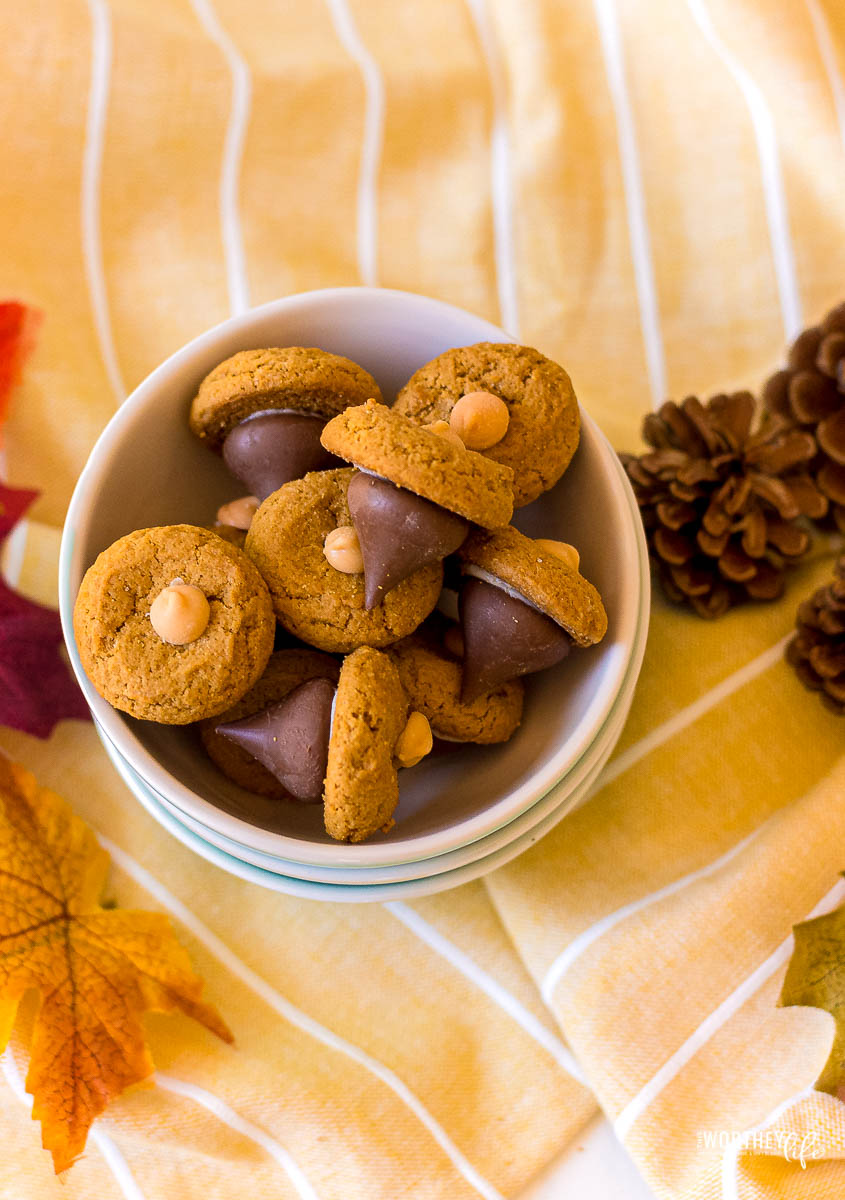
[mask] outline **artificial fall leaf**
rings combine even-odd
[[[814,1087],[845,1100],[845,906],[794,927],[794,949],[779,1000],[782,1006],[810,1006],[829,1012],[835,1019],[835,1034],[831,1053]]]
[[[66,718],[91,719],[79,688],[59,652],[63,641],[59,616],[55,611],[32,602],[11,589],[0,578],[0,724],[43,738],[49,736],[57,722]],[[32,348],[41,316],[36,311],[16,302],[0,303],[0,429],[5,418],[10,393],[18,381],[24,360]],[[0,547],[37,495],[36,491],[11,488],[0,482]]]
[[[89,720],[90,714],[79,687],[59,653],[63,640],[58,612],[32,601],[12,589],[0,578],[0,724],[43,738],[48,737],[59,720],[70,718]],[[9,488],[0,482],[0,546],[37,494],[32,491]]]
[[[5,418],[9,395],[19,380],[23,363],[34,346],[36,332],[41,321],[41,313],[18,302],[0,302],[0,425]]]
[[[104,908],[99,904],[109,860],[91,831],[58,794],[39,788],[30,772],[0,755],[0,982],[0,1051],[6,1045],[22,995],[31,988],[40,992],[40,1005],[33,1028],[26,1088],[33,1097],[32,1117],[41,1122],[43,1146],[51,1151],[56,1173],[68,1168],[84,1148],[90,1125],[113,1097],[150,1074],[154,1067],[145,1042],[142,1020],[145,1011],[183,1012],[229,1043],[231,1033],[213,1006],[202,1001],[203,982],[193,971],[186,951],[177,941],[168,918],[161,914]]]

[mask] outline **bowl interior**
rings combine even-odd
[[[422,297],[378,289],[335,289],[277,301],[227,322],[184,347],[142,383],[104,431],[77,486],[68,515],[60,567],[62,615],[72,660],[89,702],[107,737],[136,770],[180,809],[220,833],[262,851],[293,860],[363,866],[419,859],[474,840],[501,826],[546,793],[578,761],[605,720],[623,680],[639,616],[639,595],[644,557],[626,483],[613,451],[585,414],[580,448],[560,484],[514,519],[523,532],[571,541],[581,552],[583,573],[599,587],[609,615],[609,632],[598,648],[574,653],[558,667],[530,679],[522,728],[502,747],[460,747],[441,743],[425,763],[402,775],[397,827],[359,847],[339,846],[324,834],[320,806],[279,805],[242,791],[216,771],[191,730],[136,721],[114,710],[98,696],[81,670],[72,637],[72,606],[82,575],[98,553],[123,534],[140,527],[181,522],[210,524],[219,505],[240,492],[220,461],[189,433],[186,420],[187,407],[203,374],[235,350],[277,344],[316,345],[353,358],[375,375],[388,402],[414,370],[447,348],[485,340],[511,340],[501,330],[468,313]]]

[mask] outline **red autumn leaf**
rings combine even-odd
[[[0,427],[5,419],[10,393],[19,380],[23,363],[33,348],[38,327],[41,321],[41,313],[18,302],[0,302]]]
[[[62,644],[62,634],[58,613],[19,594],[0,579],[0,724],[41,737],[48,737],[57,722],[66,718],[89,719],[89,714],[81,693],[59,651]],[[18,380],[22,363],[31,346],[39,315],[19,304],[0,304],[0,424],[4,418],[9,392]],[[11,488],[0,482],[0,547],[7,538],[38,493],[31,490]]]

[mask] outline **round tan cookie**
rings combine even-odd
[[[569,376],[563,368],[533,348],[510,344],[480,343],[472,346],[448,350],[417,371],[399,393],[394,409],[422,425],[438,420],[448,421],[453,407],[463,395],[479,391],[490,392],[504,401],[509,411],[509,426],[502,440],[482,453],[489,458],[514,469],[514,505],[520,508],[554,485],[566,469],[578,445],[580,433],[579,409]]]
[[[349,359],[315,348],[293,347],[244,350],[223,361],[204,378],[191,405],[189,421],[191,430],[213,448],[219,448],[235,426],[252,414],[270,410],[297,410],[330,418],[351,405],[359,405],[369,398],[381,399],[381,393],[377,383],[367,371]]]
[[[74,607],[74,631],[83,667],[99,693],[115,707],[135,717],[170,724],[185,724],[218,714],[238,700],[261,676],[273,647],[275,624],[268,589],[252,562],[241,551],[207,529],[187,524],[138,530],[122,538],[100,554],[83,579]],[[183,645],[168,644],[154,631],[149,612],[154,599],[177,578],[201,590],[209,601],[210,613],[206,630],[195,640]]]
[[[599,594],[595,587],[576,570],[566,564],[561,558],[538,549],[534,541],[511,526],[491,533],[479,531],[472,532],[458,552],[465,573],[468,567],[475,567],[502,581],[558,623],[572,638],[577,646],[587,646],[599,642],[607,630],[607,616]]]
[[[394,760],[394,749],[408,718],[408,704],[396,667],[386,654],[366,647],[357,650],[345,659],[340,671],[324,789],[324,815],[326,832],[337,841],[361,842],[380,829],[385,831],[393,825],[392,816],[399,798],[397,770]]]
[[[309,644],[325,651],[347,653],[361,646],[386,646],[413,632],[436,605],[442,581],[442,566],[438,563],[424,567],[397,585],[371,611],[365,611],[363,575],[342,573],[329,564],[324,553],[325,536],[338,527],[351,525],[351,516],[346,503],[346,491],[354,470],[346,468],[312,473],[285,485],[263,501],[252,522],[244,548],[267,582],[277,617],[284,627]]]
[[[514,679],[480,695],[470,703],[461,703],[462,673],[460,662],[443,647],[442,638],[447,623],[435,622],[389,648],[387,652],[396,665],[410,705],[424,714],[429,721],[434,736],[452,741],[489,744],[506,742],[519,726],[523,710],[524,687],[521,679]]]
[[[513,510],[511,470],[432,431],[421,428],[412,421],[375,401],[369,401],[364,405],[348,409],[325,425],[321,440],[324,447],[337,456],[398,485],[485,528],[496,528],[508,523]]]
[[[203,721],[198,729],[206,751],[217,767],[231,780],[248,791],[277,800],[291,800],[289,794],[274,775],[239,745],[214,731],[219,724],[237,721],[260,712],[281,700],[298,685],[314,678],[326,678],[336,682],[341,665],[335,659],[317,651],[291,649],[273,652],[260,679],[239,701],[219,716]]]

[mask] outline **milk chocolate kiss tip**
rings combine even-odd
[[[370,610],[383,600],[386,593],[422,567],[441,560],[453,552],[464,542],[470,524],[463,518],[387,480],[358,471],[349,482],[347,502],[360,545],[364,564],[365,608]]]
[[[344,465],[321,446],[320,438],[326,419],[318,415],[288,411],[258,413],[246,418],[233,428],[223,443],[223,458],[228,469],[261,501],[284,484],[311,472]]]
[[[495,585],[474,577],[465,577],[459,603],[464,646],[462,689],[462,702],[470,703],[484,692],[492,690],[508,680],[552,666],[569,654],[571,638],[553,619]]]
[[[308,681],[293,689],[284,699],[262,711],[239,721],[217,725],[214,732],[238,745],[270,771],[294,798],[304,802],[317,802],[321,799],[328,759],[332,705],[336,689],[329,679],[317,678]]]

